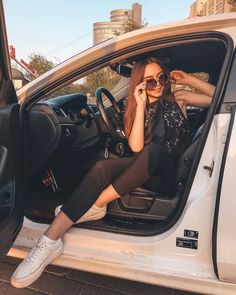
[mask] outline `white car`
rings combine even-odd
[[[144,57],[156,57],[171,70],[178,69],[200,76],[217,86],[209,109],[191,108],[187,109],[192,137],[192,141],[179,160],[179,167],[176,173],[176,193],[170,197],[141,187],[109,204],[107,215],[102,220],[89,222],[74,226],[63,236],[64,248],[63,253],[53,264],[66,267],[179,289],[209,294],[236,294],[236,177],[236,125],[235,121],[236,101],[236,13],[194,18],[151,28],[145,28],[115,37],[84,51],[68,60],[26,85],[15,93],[11,80],[9,57],[3,10],[1,2],[1,33],[0,68],[1,77],[0,98],[0,253],[2,259],[6,254],[23,259],[52,221],[55,207],[65,201],[87,171],[97,160],[106,157],[119,157],[131,154],[122,130],[122,116],[127,97],[127,87],[133,62]],[[80,84],[96,76],[102,70],[110,89],[99,88],[96,93],[97,105],[90,104],[85,93],[71,93],[64,87],[78,80]],[[112,105],[102,99],[102,92],[110,98]],[[67,93],[61,96],[63,86]]]

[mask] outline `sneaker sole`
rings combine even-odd
[[[14,287],[19,288],[23,288],[28,286],[38,279],[40,277],[44,270],[46,266],[52,262],[55,259],[62,254],[63,248],[62,243],[59,248],[53,252],[53,254],[47,258],[45,262],[36,270],[28,276],[24,278],[20,279],[17,279],[13,277],[11,279],[11,283]]]

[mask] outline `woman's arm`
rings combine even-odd
[[[174,79],[177,84],[187,85],[194,88],[199,91],[203,94],[212,97],[213,95],[215,90],[215,86],[202,80],[188,74],[183,71],[179,70],[174,70],[170,73],[170,77]]]
[[[133,152],[137,152],[141,151],[144,145],[144,116],[146,105],[147,96],[146,93],[146,85],[145,83],[141,83],[135,88],[134,95],[137,105],[135,113],[135,117],[133,125],[128,140],[129,145]]]
[[[191,92],[190,91],[182,90],[177,90],[173,93],[176,100],[184,111],[188,105],[190,106],[203,107],[207,107],[210,105],[212,98],[213,97],[204,94]]]
[[[129,145],[133,152],[137,152],[141,151],[144,145],[144,115],[145,107],[141,106],[137,106],[136,111],[135,117],[134,121],[128,141]]]

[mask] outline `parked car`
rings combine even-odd
[[[1,32],[0,69],[1,73],[0,104],[0,254],[2,259],[6,254],[23,259],[35,242],[47,228],[53,218],[55,207],[65,201],[87,171],[97,160],[106,157],[120,157],[132,154],[122,131],[122,120],[127,98],[127,87],[132,66],[136,60],[146,57],[156,57],[171,70],[179,69],[202,77],[217,86],[209,109],[191,108],[187,110],[193,140],[181,156],[176,174],[176,193],[170,197],[141,187],[109,204],[107,215],[102,220],[88,222],[74,226],[63,236],[64,248],[62,256],[54,261],[56,265],[169,287],[209,294],[235,294],[236,290],[236,200],[235,196],[236,184],[234,177],[236,169],[236,125],[235,121],[236,99],[236,61],[235,54],[236,32],[236,13],[194,18],[150,28],[145,28],[110,39],[86,50],[57,66],[15,92],[11,79],[8,48],[2,1],[1,4]],[[112,72],[111,77],[117,76],[116,84],[109,89],[99,88],[96,93],[97,105],[88,104],[86,93],[72,93],[57,96],[58,91],[76,80],[84,81],[88,75],[105,68]]]

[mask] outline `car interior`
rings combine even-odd
[[[199,40],[195,42],[179,44],[150,50],[144,53],[122,59],[118,62],[110,64],[109,70],[119,77],[119,81],[114,89],[106,89],[102,84],[96,93],[96,103],[89,102],[87,93],[78,92],[46,97],[30,106],[27,112],[28,138],[30,149],[30,180],[28,197],[25,215],[33,221],[43,223],[50,223],[54,217],[54,209],[65,202],[90,168],[100,159],[116,157],[127,157],[132,156],[132,152],[122,131],[122,121],[127,99],[129,79],[133,64],[138,60],[149,57],[154,57],[163,64],[169,71],[178,69],[194,75],[216,85],[221,71],[227,48],[225,42],[218,40]],[[191,167],[201,135],[203,131],[209,108],[188,107],[187,114],[191,132],[191,142],[179,159],[175,183],[175,194],[170,196],[157,191],[151,191],[142,186],[114,201],[109,204],[106,216],[101,220],[74,225],[78,227],[135,235],[149,235],[164,231],[177,212],[187,202],[179,202],[183,198]],[[186,89],[190,91],[196,91],[193,89]]]

